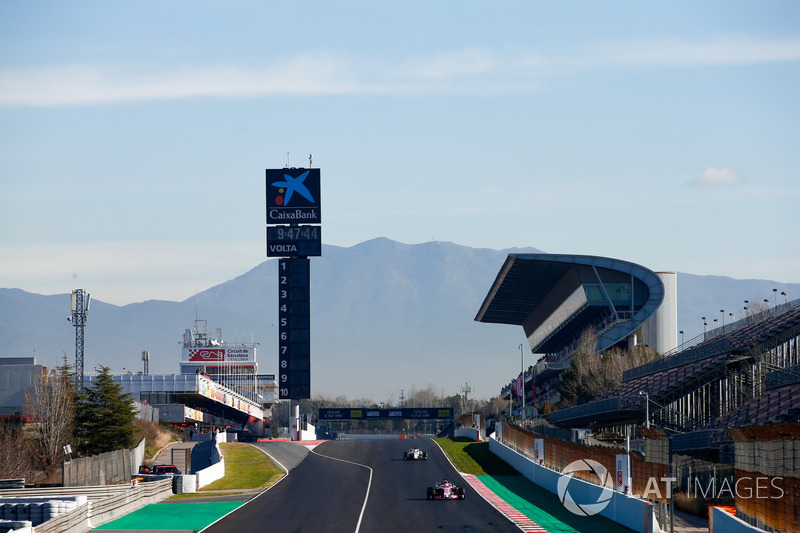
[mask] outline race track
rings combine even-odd
[[[264,531],[272,529],[295,533],[323,531],[349,533],[429,531],[488,532],[516,532],[520,530],[472,490],[457,473],[437,446],[430,440],[393,440],[352,440],[324,442],[307,454],[290,472],[289,476],[272,488],[205,530],[210,533]],[[426,488],[444,477],[466,488],[466,500],[430,501],[426,500]],[[414,445],[428,452],[428,460],[403,461],[403,451]]]

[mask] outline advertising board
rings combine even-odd
[[[266,169],[266,190],[267,224],[296,224],[305,223],[317,224],[321,223],[320,182],[320,169],[289,168],[281,169]]]
[[[319,408],[319,420],[385,420],[398,419],[402,420],[407,419],[413,420],[428,419],[451,419],[453,416],[453,408],[358,408],[354,409],[348,408]]]
[[[184,347],[182,350],[182,361],[206,363],[219,362],[255,362],[255,346],[242,346],[240,347]]]

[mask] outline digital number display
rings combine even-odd
[[[321,236],[321,226],[267,226],[267,257],[298,257],[321,256],[321,249],[322,245]]]
[[[309,260],[305,258],[285,258],[278,261],[279,349],[279,360],[278,387],[279,399],[310,399],[310,317]]]
[[[270,236],[277,241],[288,240],[292,241],[307,240],[320,240],[320,226],[274,226],[269,228],[271,231]]]

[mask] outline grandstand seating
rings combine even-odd
[[[640,391],[648,393],[653,400],[657,401],[661,397],[697,380],[706,374],[716,369],[725,362],[726,354],[719,354],[691,363],[673,367],[660,372],[649,374],[639,378],[624,382],[617,388],[599,397],[598,400],[612,397],[634,395]]]
[[[640,393],[646,393],[656,406],[652,411],[657,411],[660,403],[666,404],[722,376],[727,365],[759,351],[753,349],[758,345],[780,337],[785,331],[791,338],[800,332],[800,302],[796,301],[758,317],[758,320],[745,320],[738,323],[736,328],[728,329],[682,352],[656,360],[625,372],[622,385],[586,404],[554,412],[553,421],[568,425],[572,423],[585,423],[588,414],[594,414],[596,421],[614,422],[613,409],[620,409],[617,418],[620,422],[630,419],[631,413],[645,408]],[[783,369],[767,381],[768,388],[761,396],[718,418],[701,429],[712,436],[711,444],[717,446],[731,437],[723,429],[776,422],[797,421],[800,414],[800,381],[794,375],[797,369]]]
[[[704,429],[724,429],[748,426],[756,426],[771,423],[795,422],[800,420],[800,383],[794,383],[766,391],[760,396],[744,404],[739,408],[715,420]],[[726,432],[716,432],[712,438],[712,444],[718,445],[732,440]]]

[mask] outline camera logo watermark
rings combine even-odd
[[[558,496],[565,508],[574,514],[581,516],[590,516],[601,512],[610,503],[614,490],[614,480],[603,465],[590,459],[581,459],[573,462],[566,466],[558,480],[557,485]],[[587,471],[596,475],[600,482],[599,484],[602,488],[597,496],[583,501],[583,498],[577,498],[582,501],[576,501],[569,489],[574,472]],[[574,489],[577,483],[573,483]]]

